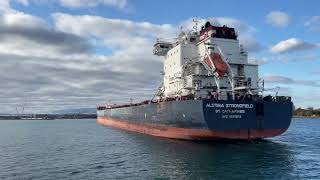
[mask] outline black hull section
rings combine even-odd
[[[288,101],[226,101],[204,100],[187,100],[185,101],[172,101],[117,108],[98,110],[98,119],[109,119],[113,121],[120,121],[135,125],[151,127],[175,128],[189,130],[200,130],[217,133],[241,132],[241,136],[251,137],[250,132],[256,132],[256,135],[252,136],[252,138],[259,138],[270,137],[281,134],[289,127],[292,116],[292,102]],[[249,133],[249,135],[243,135],[243,133],[247,134]],[[227,136],[222,138],[228,138],[228,134]]]

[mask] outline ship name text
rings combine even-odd
[[[253,104],[230,104],[214,103],[207,103],[206,106],[206,108],[238,108],[251,109],[253,108]]]

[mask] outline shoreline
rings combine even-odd
[[[94,119],[97,117],[96,114],[36,114],[34,115],[0,115],[0,120],[24,120],[28,121],[37,120],[46,121],[62,119],[89,119],[93,118]]]
[[[316,119],[320,119],[320,116],[294,116],[291,118],[299,118],[297,119],[304,118]]]

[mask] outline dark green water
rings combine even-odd
[[[95,120],[66,120],[44,121],[0,121],[0,179],[320,179],[320,119],[294,119],[289,130],[282,136],[265,141],[252,143],[236,142],[219,142],[204,143],[164,139],[132,133],[108,128],[95,124]]]

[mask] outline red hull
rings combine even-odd
[[[130,122],[123,120],[112,119],[110,118],[98,117],[97,123],[107,126],[121,129],[134,132],[160,137],[189,140],[202,140],[225,139],[241,139],[245,140],[265,138],[269,137],[273,137],[281,134],[287,130],[285,129],[279,129],[257,130],[251,130],[253,129],[247,130],[227,131],[219,132],[221,131],[216,131],[200,129],[194,129],[180,128],[165,126],[158,125],[158,126],[153,125],[139,124]]]

